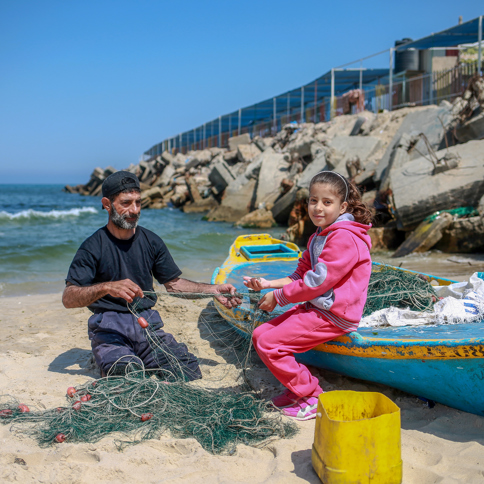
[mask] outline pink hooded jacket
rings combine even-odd
[[[353,215],[345,213],[324,230],[318,229],[309,240],[308,248],[299,260],[297,269],[290,277],[293,282],[273,292],[278,304],[282,306],[292,303],[306,302],[306,308],[320,312],[335,325],[348,332],[356,330],[362,315],[367,296],[367,292],[372,266],[370,254],[371,240],[367,232],[370,226],[355,222]]]

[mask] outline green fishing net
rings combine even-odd
[[[427,276],[401,271],[389,266],[382,266],[379,270],[372,272],[368,288],[367,297],[367,301],[364,310],[363,316],[367,316],[379,310],[390,307],[407,308],[417,311],[432,311],[434,302],[437,300],[436,294]]]
[[[117,446],[122,449],[127,445],[166,435],[178,438],[195,438],[206,451],[216,454],[233,454],[238,443],[254,446],[262,446],[275,439],[292,437],[297,427],[272,406],[261,398],[261,390],[248,377],[248,371],[257,372],[257,368],[253,369],[252,330],[260,323],[277,315],[260,311],[257,307],[260,294],[252,292],[239,294],[250,316],[242,331],[236,331],[221,318],[213,302],[208,303],[199,316],[199,325],[201,336],[217,347],[217,351],[224,356],[226,368],[218,377],[186,382],[186,370],[179,366],[178,361],[163,344],[151,326],[146,327],[146,335],[155,358],[170,361],[169,370],[148,370],[134,363],[115,366],[107,377],[88,382],[75,388],[73,393],[62,406],[47,410],[26,410],[13,397],[0,396],[0,422],[12,424],[12,430],[32,436],[42,447],[60,442],[95,442],[111,434]],[[423,310],[431,310],[435,294],[432,287],[424,277],[383,266],[380,271],[372,273],[364,315],[392,306]],[[187,300],[206,298],[208,294],[194,294],[146,293],[145,297],[164,299],[176,297]],[[144,308],[147,299],[135,301],[129,308],[136,319]],[[233,370],[239,373],[235,379],[238,383],[234,386]],[[224,379],[230,373],[231,377],[228,383]]]
[[[240,381],[236,388],[208,388],[203,386],[227,385],[224,374],[215,379],[206,378],[197,381],[185,382],[186,369],[179,368],[177,361],[150,326],[145,331],[156,361],[157,356],[170,359],[170,370],[146,370],[140,365],[132,363],[115,366],[107,377],[88,382],[73,389],[72,397],[67,396],[65,405],[52,409],[27,411],[11,396],[0,396],[0,422],[12,424],[11,430],[34,437],[42,447],[61,442],[95,442],[111,434],[119,449],[132,444],[166,435],[176,438],[195,438],[206,451],[216,454],[233,454],[238,443],[254,446],[263,446],[275,439],[288,438],[295,434],[297,427],[270,404],[262,399],[259,390],[253,386],[247,378],[246,370],[251,365],[252,357],[251,338],[244,337],[226,324],[221,324],[221,318],[212,302],[202,312],[199,322],[207,338],[218,345],[218,350],[226,353],[227,374],[236,367]],[[143,301],[131,305],[130,309],[136,318]],[[175,296],[189,299],[208,296],[205,294],[184,294]],[[157,294],[163,298],[174,297],[168,294]],[[233,374],[229,383],[233,382]]]

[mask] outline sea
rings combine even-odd
[[[107,222],[107,214],[101,207],[100,197],[85,196],[63,192],[63,185],[5,185],[0,185],[0,297],[53,293],[62,291],[70,263],[79,246],[84,240]],[[163,239],[183,273],[182,277],[201,282],[209,282],[215,268],[223,263],[228,254],[229,248],[237,236],[249,233],[268,233],[278,238],[285,233],[286,227],[276,227],[269,229],[249,229],[235,228],[232,223],[210,222],[203,219],[203,214],[186,214],[175,208],[142,210],[140,224],[156,233]],[[392,259],[390,251],[372,254],[374,260],[445,277],[463,280],[474,272],[484,270],[484,254],[443,254],[437,251],[431,251],[421,254],[412,254],[400,259]]]

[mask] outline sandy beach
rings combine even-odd
[[[0,425],[0,481],[5,482],[38,482],[61,483],[108,482],[233,483],[320,483],[311,465],[311,447],[313,443],[315,420],[298,423],[299,433],[291,439],[275,441],[261,449],[239,445],[234,456],[216,456],[207,452],[193,439],[174,439],[167,435],[158,440],[149,440],[119,452],[111,435],[94,444],[64,443],[41,449],[35,440],[10,430],[10,425]],[[1,315],[0,320],[0,393],[11,395],[33,408],[49,408],[65,404],[65,389],[101,377],[91,361],[90,345],[87,334],[88,309],[67,310],[61,305],[61,294],[0,298]],[[439,405],[431,409],[415,397],[386,387],[369,384],[321,371],[319,375],[323,388],[328,391],[342,389],[382,392],[396,402],[402,413],[402,452],[404,475],[403,482],[407,484],[456,483],[484,483],[484,418]],[[165,328],[188,346],[201,360],[206,386],[229,386],[236,374],[211,339],[209,333],[200,323],[200,315],[210,303],[208,299],[188,301],[163,297],[157,306],[165,322]],[[282,388],[261,364],[252,370],[253,377],[264,390],[264,396],[271,397]]]

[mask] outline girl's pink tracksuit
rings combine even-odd
[[[255,329],[253,336],[254,345],[257,352],[266,365],[280,382],[299,397],[316,396],[322,392],[317,378],[313,376],[307,368],[295,360],[294,353],[300,353],[311,349],[320,344],[357,329],[366,300],[368,284],[371,272],[371,260],[370,255],[371,241],[367,231],[371,227],[355,222],[352,214],[344,214],[322,232],[319,228],[309,241],[308,248],[300,258],[297,269],[290,277],[293,282],[273,292],[280,307],[292,303],[302,303]]]

